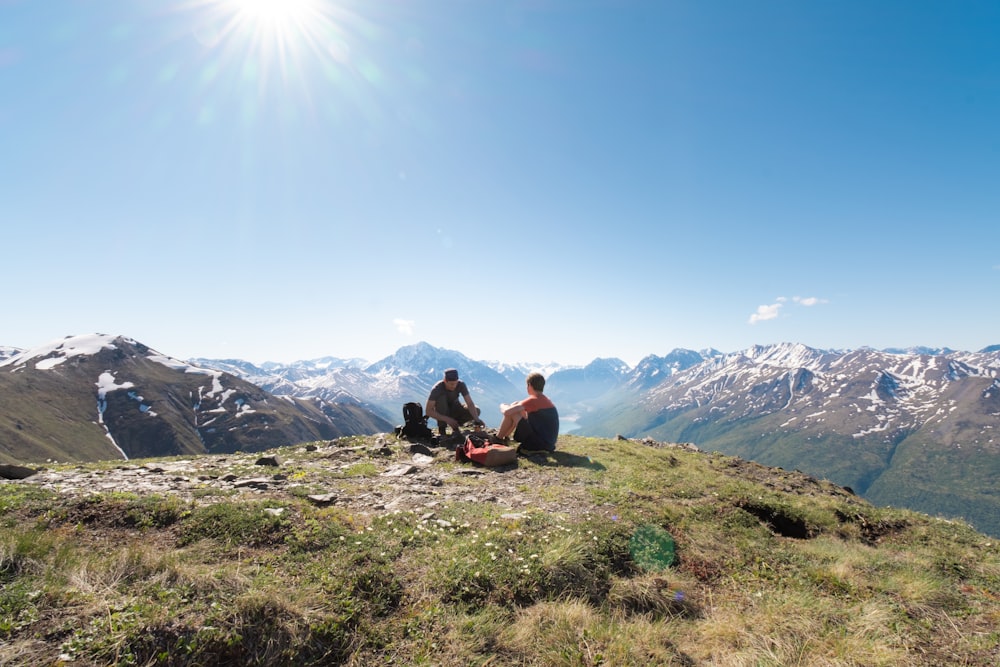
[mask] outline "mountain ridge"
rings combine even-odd
[[[967,519],[981,530],[1000,535],[1000,505],[995,499],[994,480],[1000,473],[1000,346],[970,353],[941,348],[824,350],[789,342],[754,346],[732,353],[676,349],[663,356],[649,355],[632,367],[617,358],[599,358],[584,366],[548,366],[547,392],[560,408],[563,432],[598,437],[624,437],[695,443],[699,447],[784,468],[801,470],[850,488],[876,502]],[[499,403],[523,397],[523,377],[530,367],[475,361],[457,351],[438,348],[422,342],[371,363],[334,357],[260,366],[237,360],[198,360],[199,364],[232,374],[277,397],[316,401],[330,409],[350,408],[375,414],[383,432],[402,421],[401,404],[410,401],[422,402],[445,368],[458,367],[488,426],[499,424]],[[128,389],[112,393],[121,402]],[[9,367],[13,356],[0,364]]]
[[[15,354],[0,361],[0,461],[95,460],[183,454],[262,450],[282,444],[388,428],[388,422],[355,405],[331,404],[319,400],[269,394],[258,386],[223,371],[200,367],[163,355],[135,340],[121,336],[94,334],[67,338]]]
[[[799,469],[850,487],[874,501],[966,518],[985,531],[1000,535],[1000,505],[992,500],[993,474],[1000,474],[1000,454],[997,450],[1000,408],[992,403],[1000,391],[990,391],[1000,376],[1000,352],[964,352],[941,348],[825,350],[787,342],[770,345],[757,345],[735,352],[674,350],[662,357],[651,354],[632,367],[618,359],[597,359],[585,366],[552,369],[546,391],[559,407],[565,432],[602,437],[620,436],[682,442],[784,468]],[[488,393],[490,370],[458,353],[421,345],[422,353],[443,356],[436,365],[424,363],[422,379],[409,375],[408,393],[385,391],[378,398],[389,412],[407,395],[421,402],[441,365],[459,366],[489,424],[495,424],[499,414],[484,398],[503,394],[499,386]],[[508,398],[520,396],[519,379],[509,378]],[[391,356],[378,362],[384,372],[396,365]],[[351,390],[364,394],[365,381],[355,383]],[[404,349],[404,360],[414,353]]]

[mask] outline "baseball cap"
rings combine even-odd
[[[447,381],[454,381],[459,379],[459,375],[457,369],[451,368],[444,371],[444,379]]]

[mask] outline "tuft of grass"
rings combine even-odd
[[[218,502],[213,504],[196,508],[190,514],[180,525],[178,542],[181,547],[202,539],[211,539],[228,546],[240,545],[250,547],[279,544],[283,542],[287,534],[288,521],[279,513],[274,511],[274,504]]]

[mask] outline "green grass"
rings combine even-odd
[[[531,501],[517,513],[491,502],[444,502],[431,511],[365,510],[356,506],[317,506],[300,491],[277,498],[207,495],[184,501],[171,496],[106,493],[76,499],[23,484],[0,484],[0,664],[54,664],[61,654],[87,664],[144,665],[693,665],[996,665],[1000,650],[1000,556],[996,542],[966,526],[907,511],[875,507],[829,483],[727,457],[620,441],[567,437],[560,441],[560,457],[519,463],[517,493]],[[357,461],[342,467],[301,459],[289,465],[290,478],[317,490],[334,486],[344,495],[378,482],[378,465],[359,452]],[[446,486],[486,492],[506,473],[446,476],[463,466],[442,460],[437,465]]]

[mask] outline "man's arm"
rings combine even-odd
[[[466,406],[470,413],[474,421],[480,419],[476,406],[472,399],[470,393],[464,394],[464,398]]]

